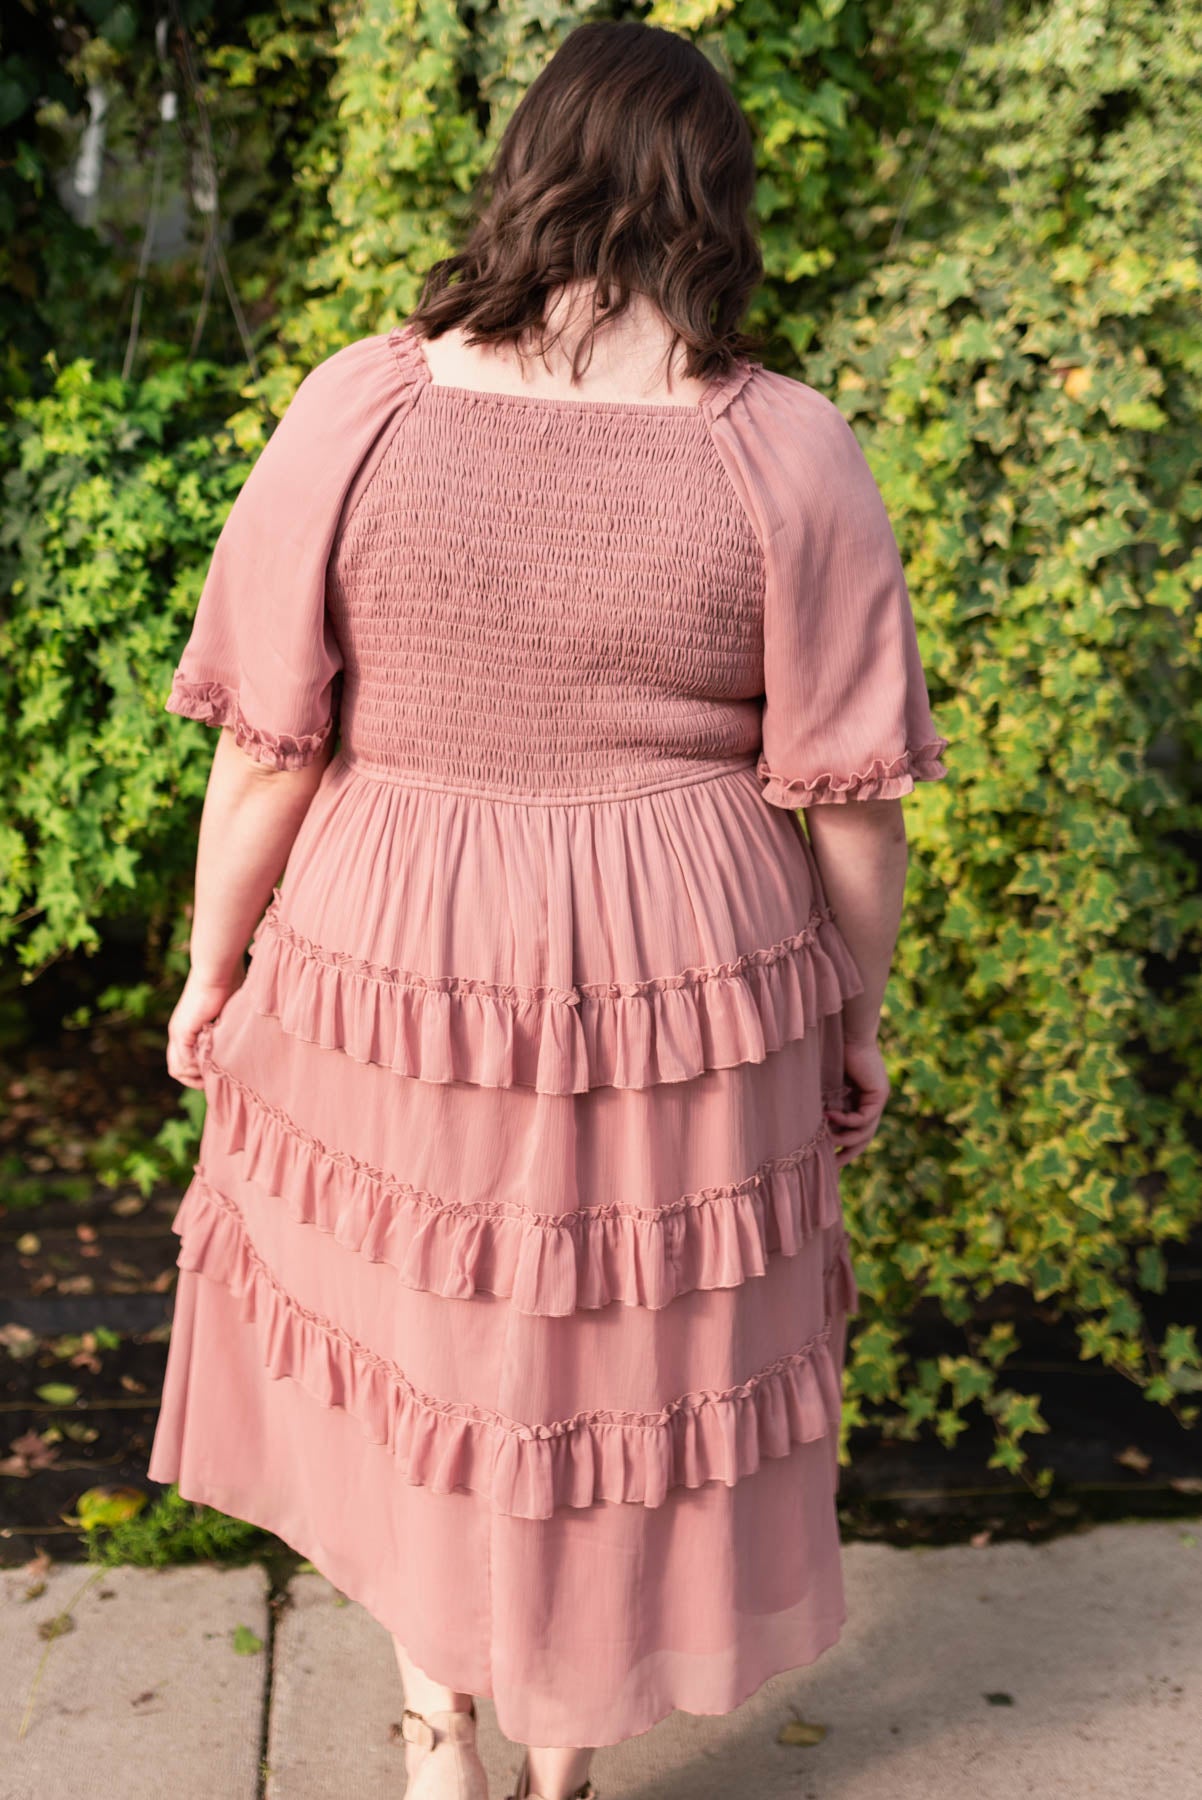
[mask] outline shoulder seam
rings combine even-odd
[[[335,546],[341,541],[377,478],[381,466],[396,435],[411,408],[405,407],[398,411],[397,415],[378,443],[378,451],[373,468],[345,518],[340,525],[335,538]],[[367,454],[371,455],[377,450],[374,444]]]
[[[429,383],[430,377],[429,367],[424,356],[413,340],[408,323],[393,326],[386,335],[392,358],[404,384],[419,388]]]
[[[375,462],[368,477],[350,509],[340,524],[334,540],[335,547],[340,543],[375,482],[393,441],[417,401],[422,383],[404,380],[407,370],[403,359],[398,350],[396,339],[403,327],[393,327],[385,336],[402,379],[396,391],[396,411],[394,417],[368,451],[367,456],[375,456]]]
[[[720,381],[716,395],[701,402],[707,418],[711,423],[719,417],[762,365],[755,359],[741,358],[737,366]]]

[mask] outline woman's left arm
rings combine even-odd
[[[274,768],[254,759],[236,744],[232,730],[222,728],[214,756],[200,822],[188,977],[168,1025],[167,1066],[172,1077],[188,1087],[204,1087],[196,1047],[199,1030],[214,1019],[243,979],[243,958],[252,934],[270,898],[332,752],[332,735],[318,754],[298,768]]]

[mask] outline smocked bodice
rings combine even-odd
[[[397,344],[414,397],[347,511],[330,564],[329,604],[342,655],[341,737],[346,758],[367,771],[445,788],[547,800],[645,791],[754,759],[759,744],[763,665],[764,555],[720,460],[702,407],[553,400],[435,384],[414,339]]]

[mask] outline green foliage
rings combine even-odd
[[[1033,1400],[994,1385],[1012,1339],[983,1339],[972,1323],[978,1303],[1011,1283],[1069,1312],[1085,1358],[1097,1357],[1192,1423],[1200,1370],[1194,1338],[1173,1325],[1158,1345],[1147,1329],[1138,1291],[1164,1291],[1163,1243],[1184,1240],[1202,1217],[1202,1162],[1194,1120],[1202,1054],[1197,966],[1202,908],[1197,889],[1201,683],[1197,653],[1202,501],[1197,469],[1199,240],[1170,191],[1198,168],[1197,70],[1181,56],[1177,21],[1149,13],[1098,57],[1079,55],[1103,9],[1058,6],[1028,34],[979,57],[959,141],[931,163],[923,235],[840,298],[805,372],[855,424],[894,517],[917,607],[938,722],[953,742],[950,780],[916,795],[908,814],[917,853],[885,1020],[897,1091],[878,1144],[848,1180],[860,1278],[876,1333],[861,1331],[852,1361],[849,1427],[891,1399],[902,1436],[960,1410],[971,1391],[995,1423],[998,1466],[1025,1473],[1024,1435],[1046,1429]],[[911,1369],[904,1354],[906,1313],[925,1295],[966,1332],[972,1359]],[[940,209],[971,149],[978,167],[1002,169],[996,193]],[[1124,183],[1136,162],[1142,213],[1101,203],[1098,170]],[[1043,154],[1047,123],[1074,136],[1072,155]],[[1141,158],[1154,135],[1163,207]]]
[[[248,465],[230,454],[230,434],[211,422],[231,409],[234,388],[227,374],[212,365],[164,356],[160,371],[135,384],[97,374],[86,360],[58,370],[50,394],[18,403],[4,445],[7,469],[0,498],[0,571],[10,600],[0,623],[0,696],[9,731],[0,831],[0,942],[12,947],[26,981],[64,952],[98,948],[101,920],[129,913],[147,921],[156,942],[178,912],[195,850],[189,843],[213,745],[203,730],[178,732],[162,710],[175,660],[190,623],[213,543]]]
[[[328,94],[336,29],[329,0],[289,0],[255,12],[233,3],[173,8],[164,40],[158,41],[159,12],[112,0],[62,0],[53,7],[8,8],[0,47],[0,312],[4,321],[0,396],[39,391],[47,351],[120,369],[135,338],[129,373],[141,366],[139,344],[167,338],[224,363],[237,361],[248,347],[228,296],[232,291],[252,339],[298,301],[305,260],[329,230],[326,187],[337,157]],[[72,191],[89,120],[103,109],[103,175],[90,198]],[[214,251],[222,244],[230,285]]]
[[[199,1561],[240,1561],[277,1548],[276,1539],[256,1526],[230,1518],[214,1509],[183,1499],[173,1484],[147,1509],[108,1528],[87,1533],[87,1561],[106,1567],[126,1566],[157,1567]]]

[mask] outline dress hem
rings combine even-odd
[[[730,1705],[705,1709],[668,1703],[643,1723],[612,1738],[587,1743],[554,1744],[543,1740],[543,1747],[606,1749],[614,1747],[645,1734],[677,1711],[696,1717],[725,1717],[742,1707],[769,1681],[781,1675],[809,1667],[840,1641],[849,1616],[846,1606],[837,1614],[817,1614],[811,1654],[798,1660],[791,1658],[757,1675]],[[384,1630],[404,1644],[405,1633],[377,1610],[377,1602],[367,1600],[358,1581],[329,1574],[301,1540],[302,1532],[271,1523],[265,1515],[268,1509],[251,1509],[260,1515],[251,1517],[243,1500],[231,1513],[232,1500],[222,1496],[217,1485],[188,1480],[186,1488],[177,1480],[173,1481],[182,1500],[207,1506],[271,1534],[302,1558],[341,1595],[358,1605]],[[453,1678],[451,1669],[441,1672],[429,1666],[429,1659],[419,1663],[429,1677],[459,1693],[469,1693],[490,1701],[496,1711],[498,1729],[510,1744],[521,1746],[525,1741],[507,1730],[491,1684],[463,1684]],[[323,1553],[322,1560],[329,1567],[335,1566]]]

